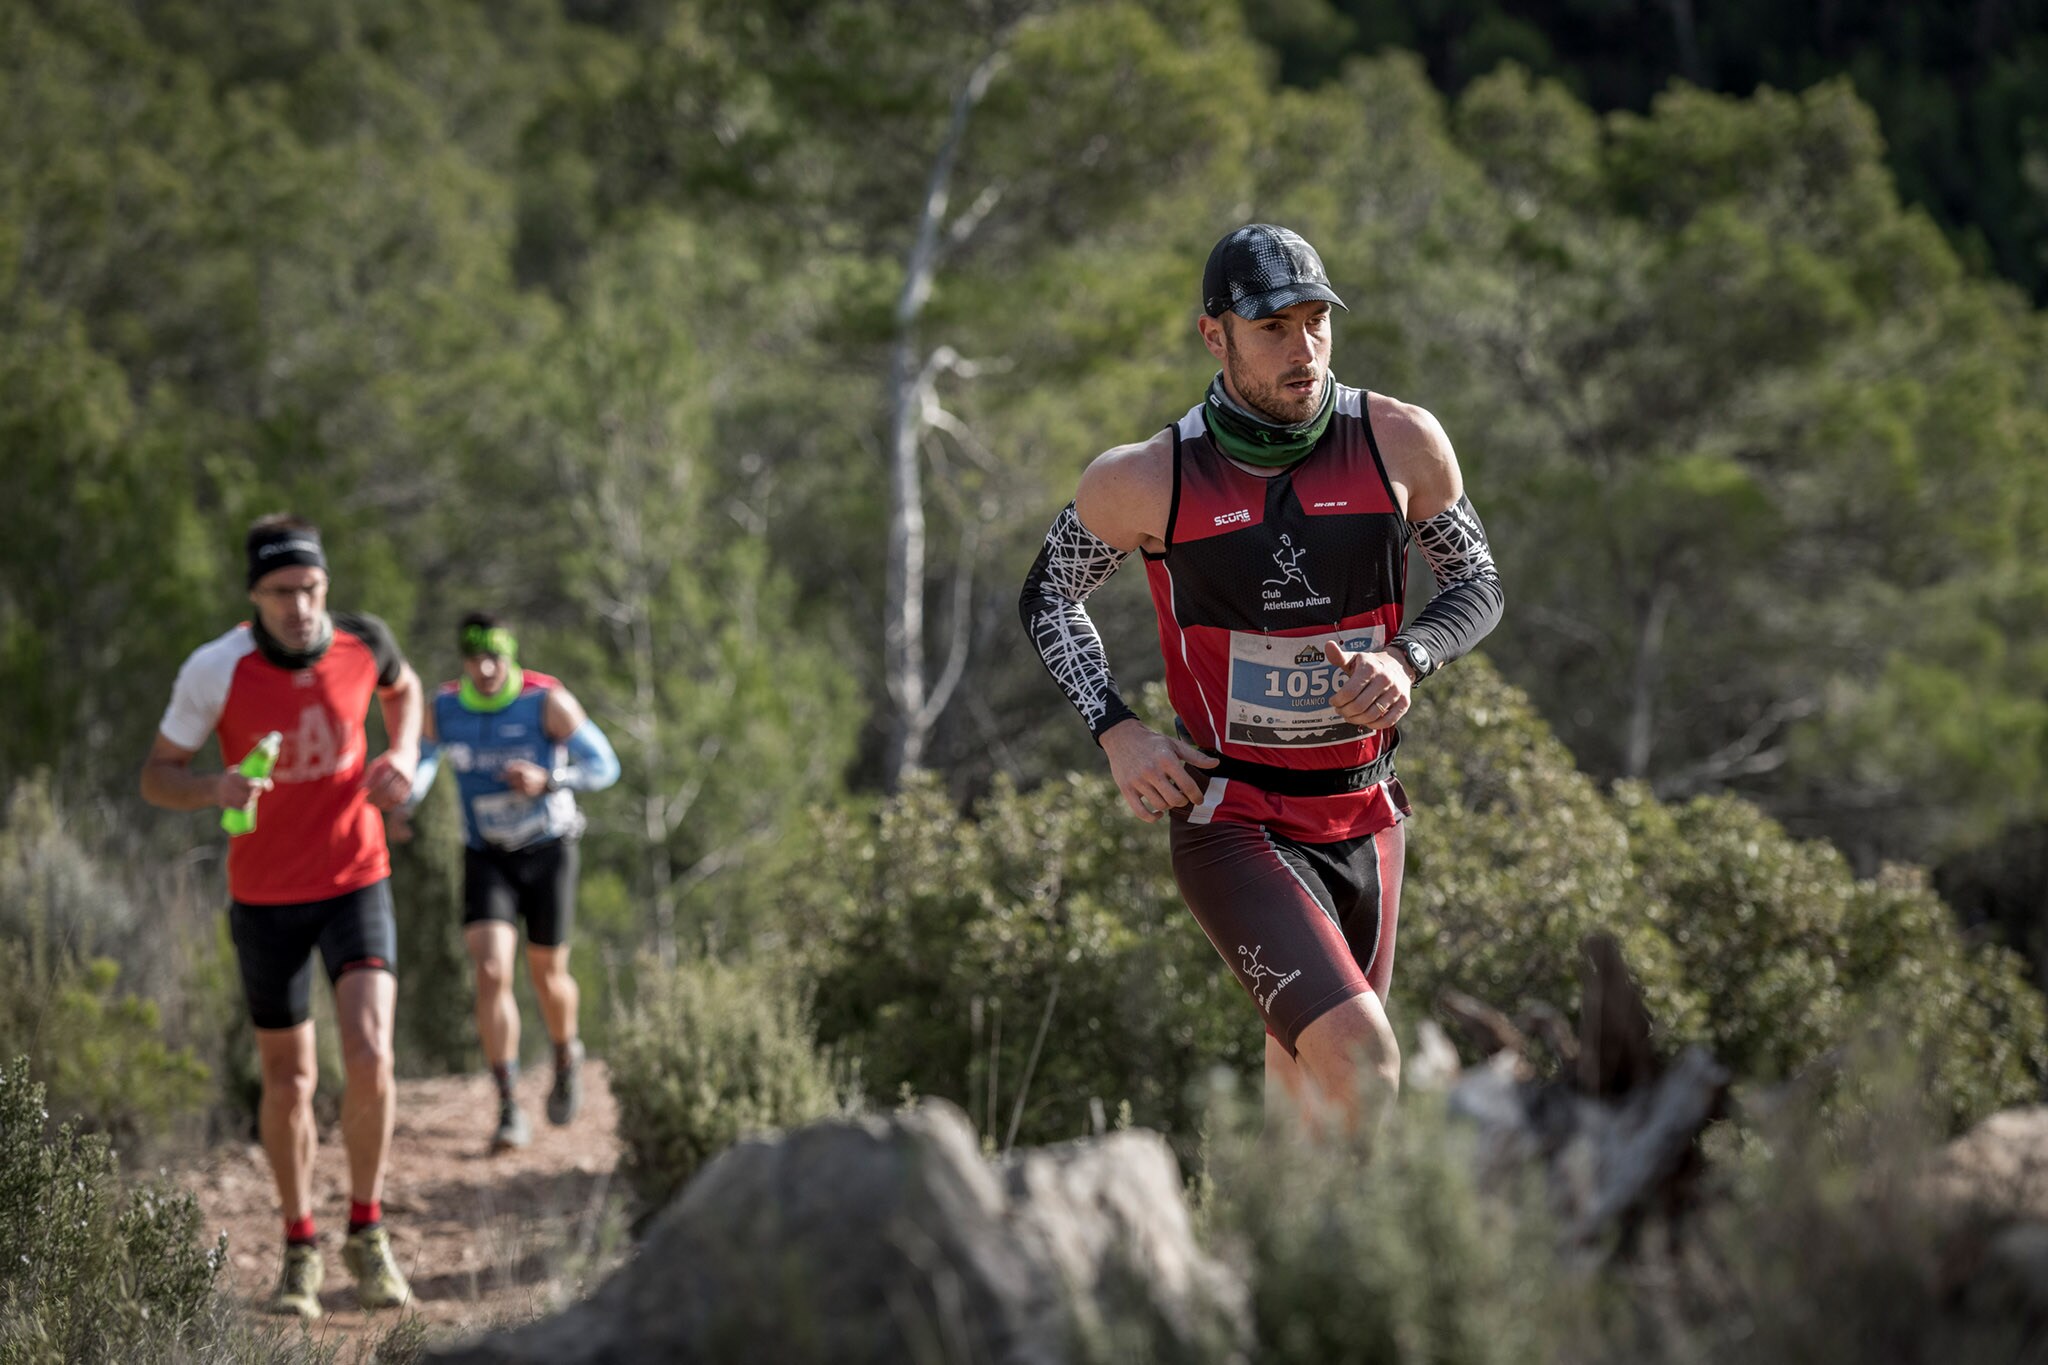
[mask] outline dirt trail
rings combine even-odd
[[[605,1248],[618,1242],[611,1177],[618,1160],[614,1105],[603,1062],[586,1063],[584,1108],[572,1125],[556,1129],[544,1119],[544,1098],[552,1076],[546,1063],[521,1077],[518,1094],[535,1130],[530,1147],[493,1156],[487,1142],[495,1117],[494,1088],[486,1075],[400,1081],[391,1165],[382,1206],[396,1256],[415,1292],[412,1309],[370,1314],[359,1308],[339,1251],[347,1219],[346,1163],[338,1128],[324,1129],[314,1171],[314,1205],[326,1267],[322,1320],[308,1329],[323,1342],[344,1341],[343,1362],[355,1358],[354,1342],[381,1337],[406,1310],[418,1314],[435,1342],[457,1339],[490,1326],[528,1320],[583,1292],[582,1278],[598,1272]],[[230,1238],[230,1263],[223,1277],[228,1294],[255,1310],[274,1288],[283,1244],[274,1186],[260,1146],[250,1143],[219,1146],[180,1176],[198,1199],[208,1240],[225,1228]]]

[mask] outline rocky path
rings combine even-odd
[[[347,1215],[346,1170],[338,1128],[323,1130],[315,1168],[315,1212],[326,1262],[323,1319],[308,1328],[321,1341],[343,1343],[342,1362],[357,1358],[356,1344],[381,1339],[406,1311],[415,1314],[438,1344],[486,1327],[525,1321],[581,1295],[586,1281],[608,1267],[624,1237],[611,1178],[618,1159],[614,1105],[603,1063],[587,1063],[584,1108],[571,1126],[555,1129],[542,1116],[550,1074],[545,1064],[520,1079],[520,1098],[535,1127],[530,1148],[492,1156],[487,1141],[495,1115],[494,1092],[487,1075],[402,1080],[384,1210],[397,1257],[414,1290],[411,1309],[370,1314],[359,1308],[339,1251]],[[224,1228],[230,1239],[226,1292],[255,1311],[274,1286],[282,1243],[275,1191],[261,1148],[253,1142],[218,1146],[182,1178],[198,1199],[208,1239]]]

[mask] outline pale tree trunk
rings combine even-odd
[[[1665,0],[1665,5],[1671,19],[1677,51],[1680,72],[1688,81],[1705,87],[1709,81],[1699,46],[1694,0]]]
[[[649,895],[653,914],[656,954],[665,968],[676,959],[675,926],[677,899],[669,838],[668,800],[659,781],[666,762],[651,564],[642,507],[648,491],[637,474],[632,453],[621,449],[616,431],[607,442],[607,468],[598,475],[587,505],[594,514],[594,532],[613,548],[606,561],[612,568],[600,609],[614,633],[631,688],[621,726],[632,739],[640,771],[649,778],[640,802]]]
[[[631,644],[630,669],[633,688],[633,727],[639,736],[642,770],[650,775],[663,773],[664,747],[659,711],[658,674],[653,642],[653,625],[644,592],[629,613],[627,629]],[[652,896],[656,956],[664,968],[672,968],[676,960],[675,927],[677,900],[669,837],[671,827],[666,817],[667,801],[659,785],[650,781],[641,803],[647,855],[647,873]]]
[[[1675,593],[1670,584],[1660,582],[1652,588],[1645,604],[1638,632],[1632,673],[1630,706],[1623,763],[1625,775],[1633,780],[1647,777],[1654,742],[1655,690],[1660,675],[1662,641]]]
[[[920,353],[917,326],[928,303],[944,247],[966,239],[994,201],[987,195],[948,229],[947,218],[954,172],[971,115],[983,98],[1002,61],[1003,43],[999,40],[975,67],[954,100],[949,124],[928,176],[923,207],[894,314],[889,383],[889,527],[885,625],[885,683],[891,710],[885,773],[891,791],[922,763],[927,740],[953,688],[935,686],[927,675],[924,608],[926,569],[926,528],[920,452],[934,368]],[[945,676],[956,679],[965,653],[948,662]],[[955,643],[964,652],[966,635],[955,628]]]

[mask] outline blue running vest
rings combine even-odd
[[[501,772],[512,760],[525,760],[552,772],[564,762],[563,746],[547,737],[543,721],[547,694],[561,684],[553,677],[525,668],[521,695],[502,709],[490,712],[471,711],[462,702],[459,682],[443,683],[433,700],[435,726],[444,765],[456,772],[467,843],[471,848],[522,848],[580,834],[585,824],[571,791],[559,790],[528,798],[514,793],[505,785]]]

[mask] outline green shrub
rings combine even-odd
[[[119,968],[111,959],[97,958],[81,964],[35,940],[28,943],[0,943],[0,1055],[24,1055],[47,1088],[51,1105],[96,1131],[125,1138],[161,1132],[173,1118],[202,1107],[211,1095],[209,1070],[186,1049],[166,1045],[155,1003],[117,992]]]
[[[210,1096],[210,1073],[188,1047],[172,1045],[156,1002],[118,991],[122,969],[113,952],[133,953],[134,905],[71,832],[45,778],[18,783],[8,797],[0,830],[0,1057],[26,1056],[55,1110],[101,1132],[124,1138],[161,1133],[174,1118],[202,1107]]]
[[[1522,695],[1476,656],[1432,679],[1403,759],[1415,802],[1395,986],[1397,1022],[1450,986],[1511,1010],[1536,1000],[1577,1011],[1577,943],[1589,929],[1617,935],[1667,1051],[1698,1041],[1745,1080],[1781,1078],[1837,1053],[1875,1027],[1903,1041],[1928,1061],[1929,1081],[1955,1130],[2003,1105],[2032,1100],[2048,1075],[2048,1018],[2018,956],[1996,945],[1969,945],[1921,874],[1900,868],[1860,881],[1831,845],[1795,839],[1756,806],[1726,796],[1667,806],[1635,783],[1606,794],[1580,772]]]
[[[1165,828],[1131,819],[1108,776],[1073,774],[1027,793],[1002,780],[971,815],[964,815],[929,775],[915,779],[871,819],[834,818],[821,833],[821,865],[839,870],[835,879],[803,878],[791,890],[823,927],[817,955],[817,1016],[821,1038],[858,1056],[873,1092],[890,1095],[903,1088],[960,1103],[990,1145],[1054,1141],[1086,1134],[1127,1104],[1136,1123],[1161,1130],[1187,1146],[1199,1127],[1200,1081],[1218,1063],[1249,1073],[1261,1065],[1263,1044],[1256,1014],[1178,897],[1170,871]]]
[[[44,1087],[30,1080],[26,1058],[0,1068],[0,1361],[125,1362],[190,1342],[213,1307],[215,1277],[225,1258],[225,1237],[211,1250],[198,1245],[199,1211],[190,1194],[167,1187],[148,1187],[124,1199],[107,1139],[64,1125],[52,1139],[45,1139]]]
[[[707,1161],[735,1141],[755,1133],[798,1125],[839,1111],[842,1102],[830,1062],[815,1047],[802,1003],[788,986],[788,974],[760,966],[735,967],[707,959],[686,963],[666,972],[644,960],[639,970],[640,996],[632,1011],[615,1025],[609,1060],[625,1174],[649,1211],[663,1207]]]
[[[1755,807],[1731,797],[1700,798],[1681,806],[1661,806],[1639,788],[1625,787],[1617,794],[1645,900],[1660,904],[1683,978],[1702,998],[1705,1022],[1696,1035],[1742,1078],[1767,1079],[1789,1075],[1876,1032],[1906,1048],[1921,1063],[1930,1099],[1955,1132],[2003,1105],[2033,1101],[2048,1073],[2048,1021],[2021,956],[1995,943],[1969,944],[1920,871],[1894,866],[1875,879],[1857,880],[1838,852],[1825,843],[1797,841]]]
[[[1672,1039],[1694,1038],[1708,1023],[1698,991],[1680,967],[1666,905],[1641,887],[1631,860],[1630,831],[1598,784],[1582,773],[1522,692],[1506,682],[1484,657],[1473,656],[1432,677],[1422,689],[1401,750],[1401,771],[1416,813],[1408,828],[1408,856],[1393,986],[1396,1024],[1429,1006],[1443,988],[1456,988],[1511,1012],[1538,1001],[1575,1014],[1579,992],[1579,945],[1589,931],[1611,932],[1642,988],[1651,1018]]]

